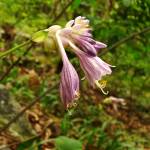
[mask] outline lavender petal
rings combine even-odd
[[[78,99],[79,83],[79,78],[77,73],[72,65],[69,61],[65,61],[63,65],[62,71],[61,74],[60,89],[60,91],[61,99],[65,107],[66,108],[67,108],[69,104],[73,103],[73,102],[77,97]]]

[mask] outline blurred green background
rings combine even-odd
[[[48,117],[44,121],[51,117],[54,123],[47,127],[52,133],[48,137],[56,142],[50,140],[51,144],[47,144],[48,143],[42,136],[31,139],[32,142],[27,140],[32,136],[23,134],[24,126],[20,126],[20,123],[7,132],[13,137],[17,137],[16,141],[19,141],[20,145],[15,147],[8,146],[12,149],[22,150],[23,149],[45,149],[41,142],[46,142],[48,149],[69,150],[79,150],[83,149],[92,150],[146,150],[150,149],[150,85],[150,6],[149,0],[64,0],[0,0],[0,54],[9,49],[18,45],[30,38],[33,33],[46,28],[54,24],[58,24],[64,26],[66,22],[78,16],[84,16],[88,18],[93,29],[93,37],[97,40],[107,44],[108,48],[104,49],[99,52],[99,56],[108,63],[114,65],[113,73],[105,78],[107,81],[107,88],[109,91],[109,95],[105,96],[99,91],[90,87],[86,81],[81,81],[81,95],[77,107],[69,111],[65,111],[59,97],[59,92],[58,87],[52,88],[48,94],[42,97],[40,102],[36,108],[30,109],[30,115],[36,109]],[[0,99],[1,103],[0,120],[0,127],[4,126],[14,116],[11,114],[16,114],[36,97],[50,86],[58,85],[60,77],[60,73],[62,65],[61,60],[57,50],[50,50],[49,45],[49,40],[39,44],[34,43],[30,45],[20,48],[15,52],[0,60]],[[76,68],[81,77],[83,76],[78,61],[74,55],[68,49],[67,53],[71,61]],[[29,114],[26,114],[21,122],[29,123],[29,131],[33,130],[35,136],[37,133],[36,129],[33,127],[35,123],[30,120]],[[115,97],[116,99],[121,98],[126,102],[125,106],[112,101],[106,102],[111,96]],[[9,145],[15,141],[11,140],[5,143],[0,143],[2,145]],[[3,98],[7,100],[6,104],[2,105]],[[19,59],[19,60],[13,67],[9,67]],[[24,139],[31,144],[25,144]],[[9,74],[5,73],[11,68]],[[2,138],[9,140],[2,135]],[[6,109],[10,110],[5,113]],[[11,111],[9,107],[13,108]]]

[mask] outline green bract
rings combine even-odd
[[[33,41],[37,43],[39,43],[43,42],[47,39],[48,35],[48,32],[44,30],[40,30],[42,31],[39,31],[33,34],[32,39],[31,37],[32,41]]]

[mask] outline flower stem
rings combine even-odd
[[[27,41],[19,45],[17,45],[17,46],[10,49],[4,52],[0,53],[0,58],[2,58],[7,55],[17,50],[17,49],[22,47],[30,43],[31,41],[32,40],[27,40]]]

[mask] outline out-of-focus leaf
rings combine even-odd
[[[124,6],[128,7],[128,5],[129,7],[132,2],[132,0],[123,0],[123,2]]]
[[[64,136],[61,136],[55,139],[56,149],[59,150],[82,150],[82,143],[78,140],[69,138]]]
[[[81,0],[74,0],[73,5],[72,4],[73,9],[74,9],[78,8],[81,2]]]
[[[24,142],[20,143],[16,150],[31,150],[32,147],[36,147],[34,146],[36,143],[37,137],[35,137],[33,138],[28,140]],[[36,150],[35,148],[34,150]]]

